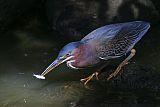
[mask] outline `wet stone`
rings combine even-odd
[[[155,69],[150,66],[144,65],[134,63],[130,63],[132,64],[129,64],[122,69],[123,72],[116,76],[116,77],[109,81],[107,81],[107,75],[109,75],[108,71],[106,74],[105,69],[101,76],[101,81],[105,82],[102,84],[104,85],[106,84],[112,87],[124,89],[148,89],[154,91],[160,91],[160,82],[159,84],[160,78],[160,73],[155,70]]]

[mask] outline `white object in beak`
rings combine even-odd
[[[36,75],[34,74],[32,75],[39,79],[44,79],[46,78],[42,75]]]

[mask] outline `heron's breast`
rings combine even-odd
[[[75,59],[74,57],[75,61],[75,62],[72,63],[72,65],[78,68],[84,68],[90,66],[91,66],[98,63],[100,61],[99,58],[97,58],[95,54],[96,54],[93,48],[92,47],[92,46],[85,44],[81,46],[75,50]]]

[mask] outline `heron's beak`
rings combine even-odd
[[[48,66],[45,70],[41,75],[41,76],[45,76],[47,74],[55,68],[61,64],[74,57],[72,56],[66,57],[68,56],[63,56],[62,58],[58,58]]]

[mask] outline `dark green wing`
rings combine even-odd
[[[90,36],[83,38],[82,40],[89,43],[89,44],[94,45],[95,50],[97,57],[98,57],[105,60],[113,58],[120,57],[124,55],[130,51],[134,46],[143,36],[148,30],[150,26],[150,24],[146,22],[140,21],[135,21],[133,22],[121,23],[117,24],[107,25],[94,31],[89,34]]]

